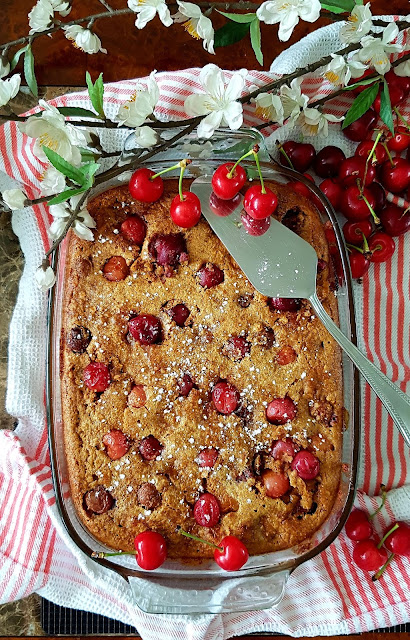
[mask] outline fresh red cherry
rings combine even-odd
[[[345,155],[341,149],[335,146],[328,145],[318,152],[314,161],[313,166],[315,172],[319,177],[326,178],[331,178],[337,176],[342,163],[345,159]]]
[[[246,191],[243,202],[244,209],[248,215],[255,219],[260,220],[269,217],[276,210],[278,203],[277,197],[271,189],[267,188],[263,191],[262,186],[258,184],[251,187]]]
[[[319,186],[319,187],[324,194],[328,199],[331,204],[335,209],[339,209],[340,200],[342,195],[343,189],[341,185],[330,178],[326,178]]]
[[[187,260],[187,251],[186,242],[183,233],[171,233],[169,234],[157,234],[152,237],[149,243],[148,248],[150,254],[157,263],[162,266],[175,266],[179,263]]]
[[[272,443],[272,447],[270,453],[272,457],[276,460],[286,460],[293,459],[296,453],[296,446],[291,438],[287,438],[283,440],[277,440]]]
[[[226,163],[218,167],[214,173],[212,179],[212,187],[214,192],[217,197],[223,200],[231,200],[237,195],[246,182],[246,172],[240,164],[236,166],[232,174],[230,172],[234,165],[232,161],[231,163]]]
[[[155,174],[153,170],[143,167],[136,170],[132,175],[129,182],[129,190],[132,197],[139,201],[147,203],[152,203],[158,200],[162,196],[164,189],[163,179],[159,176],[153,179],[152,178]]]
[[[346,534],[349,539],[356,541],[366,540],[370,538],[373,532],[371,524],[369,521],[366,513],[358,509],[354,509],[349,516],[346,523],[345,528]]]
[[[361,252],[357,251],[351,251],[349,254],[349,260],[352,278],[354,279],[358,279],[362,278],[369,269],[370,265],[370,260],[364,256]]]
[[[365,186],[366,186],[372,183],[376,176],[376,169],[369,161],[366,172],[366,161],[363,157],[353,156],[343,161],[340,167],[338,176],[343,186],[356,185],[359,179],[362,186],[364,181]]]
[[[243,212],[241,214],[241,221],[245,230],[249,235],[254,236],[260,236],[264,234],[269,229],[271,222],[269,217],[261,219],[255,219],[250,216],[247,213]]]
[[[369,155],[372,150],[374,146],[374,141],[370,139],[362,141],[357,147],[355,151],[355,156],[361,157],[366,161],[369,157]],[[382,144],[378,143],[375,148],[369,161],[369,164],[373,162],[375,156],[377,164],[382,164],[387,158],[387,154],[385,149]]]
[[[394,69],[392,69],[386,73],[384,77],[388,84],[389,88],[393,86],[397,86],[402,89],[402,91],[407,95],[410,91],[410,77],[403,77],[396,75]]]
[[[374,70],[372,69],[366,69],[362,75],[360,77],[356,78],[352,78],[349,80],[348,85],[357,84],[358,84],[368,76],[374,74]],[[364,84],[350,90],[354,95],[358,95],[369,86]]]
[[[381,232],[376,232],[370,237],[368,241],[370,253],[372,254],[369,261],[377,263],[385,262],[390,259],[393,254],[395,250],[395,242],[391,236],[385,233]]]
[[[365,140],[367,134],[370,129],[374,126],[377,121],[377,115],[373,109],[369,109],[358,119],[354,122],[343,129],[344,135],[349,139],[353,141],[358,142]]]
[[[140,314],[133,318],[131,318],[128,324],[128,328],[131,335],[140,345],[151,345],[160,342],[162,339],[162,327],[161,322],[157,317],[150,314]]]
[[[373,182],[368,188],[368,189],[372,194],[375,200],[374,210],[378,215],[381,211],[385,205],[386,199],[386,194],[384,189],[381,184],[377,182]]]
[[[170,207],[170,215],[173,222],[180,227],[185,228],[191,228],[199,222],[201,215],[201,206],[200,201],[197,195],[189,191],[182,192],[182,201],[179,193],[172,201]]]
[[[405,94],[402,88],[395,84],[389,87],[390,101],[392,107],[396,106],[404,100]],[[380,114],[381,100],[381,96],[380,91],[375,99],[374,104],[373,102],[373,107],[376,113]]]
[[[387,146],[390,151],[396,152],[399,154],[404,151],[409,147],[410,143],[410,131],[403,126],[399,126],[396,131],[396,132],[387,142]]]
[[[102,441],[105,447],[107,454],[112,460],[116,460],[120,458],[127,453],[130,447],[130,441],[129,437],[120,430],[116,429],[111,429],[108,433],[104,435]]]
[[[300,143],[294,142],[291,144],[284,143],[283,148],[290,160],[295,170],[301,173],[307,172],[315,158],[316,152],[312,144],[308,143]],[[285,166],[290,166],[284,154],[280,153],[280,158],[281,164]]]
[[[396,194],[402,192],[410,186],[410,161],[400,157],[394,157],[392,166],[391,161],[387,161],[382,165],[380,179],[383,186],[389,191]]]
[[[205,449],[201,450],[197,458],[198,465],[202,468],[213,468],[219,455],[219,451],[214,447],[210,447]]]
[[[296,142],[291,140],[285,142],[281,145],[281,149],[286,153],[282,153],[279,148],[279,159],[280,163],[284,166],[290,167],[290,165],[287,159],[286,160],[286,155],[290,160],[293,151],[296,147],[299,144]]]
[[[178,385],[180,396],[187,397],[194,386],[194,382],[189,374],[184,374],[180,380],[178,380]]]
[[[142,218],[138,215],[134,215],[126,218],[122,223],[120,229],[120,233],[128,243],[133,244],[140,246],[143,244],[146,234],[146,224]]]
[[[196,521],[200,526],[209,527],[215,526],[219,521],[221,513],[220,505],[218,500],[212,493],[203,493],[194,505],[193,514]]]
[[[277,354],[275,360],[279,365],[284,366],[289,364],[293,362],[297,359],[297,354],[295,350],[289,345],[287,345],[280,350]]]
[[[218,198],[214,192],[211,192],[209,199],[209,204],[213,212],[220,217],[226,217],[230,215],[238,207],[241,202],[241,196],[242,195],[238,194],[230,200],[225,200]]]
[[[105,391],[108,387],[111,381],[110,373],[107,365],[102,363],[96,362],[92,362],[87,365],[83,371],[83,381],[86,386],[90,389],[97,392],[101,392]]]
[[[201,267],[198,272],[198,276],[199,284],[204,288],[208,289],[216,286],[220,284],[224,281],[224,272],[215,265],[211,263],[207,263],[207,264]]]
[[[190,314],[190,311],[185,304],[180,303],[176,305],[170,309],[169,314],[178,326],[183,327],[186,321]]]
[[[235,386],[225,381],[219,381],[214,387],[212,391],[212,399],[214,406],[218,412],[225,415],[229,415],[237,409],[240,401],[240,396],[238,391]]]
[[[276,298],[268,298],[268,304],[270,311],[285,311],[294,312],[298,311],[301,307],[301,300],[296,298]]]
[[[359,568],[365,571],[376,571],[383,566],[387,559],[387,553],[384,548],[378,549],[374,540],[363,540],[358,542],[353,551],[353,559]]]
[[[296,471],[299,476],[304,480],[311,480],[317,477],[319,473],[320,466],[319,461],[312,453],[306,450],[301,451],[297,452],[291,464],[291,468]]]
[[[107,260],[102,269],[104,277],[109,281],[118,282],[125,279],[129,274],[129,268],[127,264],[125,259],[121,256],[113,256]]]
[[[410,230],[410,211],[406,211],[389,202],[380,214],[380,218],[383,229],[389,236],[399,236]]]
[[[303,183],[299,181],[294,181],[296,182],[291,182],[290,181],[289,186],[292,190],[306,198],[310,200],[312,193],[308,187]]]
[[[137,535],[134,540],[134,546],[137,552],[136,557],[137,564],[143,569],[148,570],[154,570],[161,566],[165,561],[167,557],[167,551],[166,542],[163,536],[157,532],[147,530]]]
[[[283,398],[275,398],[269,403],[266,409],[266,417],[269,423],[276,425],[282,425],[289,421],[292,421],[296,417],[297,409],[295,404],[292,399],[287,396]]]
[[[149,435],[141,440],[138,446],[139,451],[143,459],[150,461],[155,460],[159,455],[160,457],[163,447],[163,445],[153,435]]]
[[[273,498],[278,498],[284,495],[289,490],[290,486],[288,476],[281,472],[276,472],[270,469],[267,469],[262,474],[262,480],[265,490],[267,496]]]
[[[247,562],[249,555],[247,548],[237,537],[229,535],[223,538],[214,552],[214,558],[216,563],[223,569],[227,571],[238,571]]]
[[[403,522],[398,523],[398,528],[391,533],[384,542],[384,546],[393,553],[400,555],[410,556],[410,525]],[[385,535],[391,528],[395,525],[391,525],[393,526],[386,530]]]
[[[363,189],[363,193],[357,186],[351,184],[342,194],[340,204],[340,210],[347,219],[352,221],[363,220],[369,218],[371,214],[370,210],[363,197],[364,196],[372,208],[374,209],[375,200],[371,192],[366,188]]]
[[[356,222],[349,221],[344,224],[342,229],[344,237],[347,243],[360,246],[362,245],[363,238],[362,234],[367,238],[369,237],[373,229],[371,224],[369,220],[354,221]]]

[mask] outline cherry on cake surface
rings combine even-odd
[[[129,437],[120,430],[118,429],[111,429],[108,433],[104,435],[102,441],[105,447],[107,454],[112,460],[116,460],[120,458],[127,453],[131,445]]]
[[[140,485],[137,491],[137,500],[140,506],[152,510],[156,508],[160,505],[162,500],[161,495],[158,490],[153,483],[149,482],[145,482]]]
[[[202,450],[199,454],[197,458],[198,465],[202,468],[213,468],[219,455],[219,451],[214,447],[210,447]]]
[[[103,267],[102,271],[105,278],[110,281],[118,282],[125,279],[129,274],[129,268],[127,264],[125,259],[121,256],[113,256],[107,260]]]
[[[266,496],[274,498],[278,498],[282,496],[290,489],[290,485],[288,477],[284,473],[280,472],[276,472],[270,469],[266,469],[262,474],[262,481],[265,488]]]
[[[227,381],[219,381],[214,387],[212,391],[212,399],[214,406],[218,412],[227,415],[233,413],[239,405],[240,399],[240,394],[236,387]]]
[[[108,366],[106,364],[97,362],[92,362],[87,365],[83,371],[83,381],[86,386],[90,389],[97,392],[102,392],[106,390],[111,382],[111,378]]]
[[[223,350],[224,355],[236,361],[241,361],[244,357],[250,353],[250,344],[245,337],[241,336],[231,336],[224,345]]]
[[[220,284],[224,281],[224,273],[220,268],[215,265],[211,263],[206,263],[208,264],[202,266],[198,272],[199,284],[203,287],[207,289],[214,287]]]
[[[139,384],[135,384],[132,388],[128,396],[128,405],[134,408],[142,408],[145,404],[147,399],[145,390],[143,385]]]
[[[193,514],[196,521],[200,526],[209,527],[215,526],[219,521],[221,513],[220,505],[218,500],[212,493],[203,493],[196,502],[194,506]]]
[[[318,459],[310,452],[306,450],[302,450],[297,452],[292,462],[291,466],[292,470],[295,470],[299,476],[304,480],[311,480],[315,478],[319,474],[320,464]]]
[[[270,453],[272,457],[276,460],[292,460],[296,454],[297,448],[294,442],[291,438],[286,438],[283,440],[279,440],[273,441]]]
[[[284,312],[285,311],[294,312],[298,311],[301,307],[302,301],[296,298],[283,298],[278,297],[274,298],[268,298],[268,304],[270,311],[280,311]]]
[[[140,345],[152,345],[161,342],[162,338],[162,328],[161,321],[155,316],[151,314],[139,314],[128,321],[128,328],[131,335]]]
[[[171,233],[169,234],[156,234],[150,241],[148,247],[149,252],[155,261],[162,266],[177,266],[182,261],[187,261],[187,248],[185,239],[182,233]]]
[[[163,445],[153,435],[149,435],[141,440],[138,446],[139,451],[142,457],[146,460],[150,461],[155,460],[159,455],[160,457],[163,447]]]
[[[188,308],[185,304],[179,303],[173,307],[169,310],[169,314],[178,326],[183,327],[186,321],[190,314],[190,310]]]
[[[110,510],[114,505],[114,498],[106,488],[100,485],[86,492],[84,496],[84,505],[87,510],[95,514],[100,515]]]
[[[120,232],[124,239],[131,244],[134,244],[140,246],[143,244],[146,234],[146,223],[139,215],[133,215],[126,218],[122,223],[120,228]]]
[[[280,350],[277,354],[275,359],[278,364],[282,366],[293,363],[297,358],[297,354],[295,350],[289,345],[287,345]]]
[[[92,336],[90,331],[88,328],[81,326],[77,325],[72,328],[68,334],[66,339],[67,345],[73,353],[81,354],[85,352],[91,340]]]
[[[274,398],[268,405],[266,409],[266,415],[267,419],[271,424],[278,425],[282,425],[289,421],[292,421],[296,417],[297,411],[295,403],[287,395],[283,398]]]
[[[179,391],[179,395],[184,397],[188,396],[190,392],[194,386],[194,382],[189,374],[184,374],[178,381],[177,383]]]

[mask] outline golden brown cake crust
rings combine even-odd
[[[147,247],[154,234],[182,232],[171,222],[168,204],[177,191],[176,180],[166,180],[164,194],[159,202],[149,205],[133,201],[125,185],[105,192],[90,201],[89,210],[97,224],[94,242],[83,241],[72,233],[67,254],[62,337],[61,336],[63,421],[72,496],[81,521],[97,539],[116,549],[132,550],[135,535],[150,528],[166,536],[169,557],[212,557],[212,548],[181,537],[176,531],[177,526],[216,543],[228,533],[242,538],[252,555],[284,549],[306,540],[324,521],[332,508],[339,485],[342,423],[342,386],[340,350],[304,301],[299,312],[270,311],[265,297],[256,292],[203,218],[197,226],[184,232],[189,258],[187,263],[179,264],[170,278],[153,260]],[[319,216],[308,201],[281,184],[269,183],[280,199],[276,217],[286,219],[304,239],[310,242],[326,265],[318,277],[318,293],[326,309],[337,320],[337,304],[331,285],[328,248]],[[310,449],[320,461],[320,473],[315,480],[303,481],[287,462],[274,460],[269,454],[273,440],[291,437],[298,447]],[[129,339],[127,326],[132,313],[150,313],[161,319],[164,341],[145,347]],[[241,391],[242,411],[224,417],[214,409],[211,399],[212,385],[225,378]],[[218,497],[222,512],[219,524],[211,528],[200,527],[193,518],[193,505],[204,489]],[[265,416],[266,405],[274,398],[288,395],[297,405],[297,418],[280,427],[269,423]],[[109,365],[112,383],[102,394],[92,391],[83,384],[83,370],[92,360]],[[147,234],[142,248],[127,243],[118,230],[127,215],[139,213],[147,222]],[[262,468],[285,472],[292,488],[283,498],[268,498],[260,476]],[[113,508],[99,515],[84,511],[84,493],[99,486],[105,487],[115,499]],[[102,440],[110,429],[119,429],[131,439],[130,451],[116,461],[109,458]],[[131,273],[121,282],[109,282],[100,270],[112,255],[124,257]],[[199,285],[197,272],[208,261],[224,270],[224,282],[206,290]],[[74,326],[86,327],[93,336],[84,354],[75,353],[67,347],[67,335]],[[153,434],[163,446],[160,458],[151,461],[144,460],[137,449],[141,438]],[[229,337],[245,335],[251,350],[240,362],[232,359],[224,348]],[[148,401],[142,409],[128,406],[128,396],[134,384],[144,385]],[[200,468],[196,459],[201,450],[210,446],[220,450],[213,469]],[[166,309],[181,302],[191,310],[185,327],[177,326]],[[187,372],[196,384],[187,397],[180,397],[177,382]],[[290,345],[298,355],[294,362],[283,366],[277,362],[278,352]],[[156,486],[151,510],[139,504],[147,489],[146,482]]]

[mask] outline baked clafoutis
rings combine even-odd
[[[343,417],[341,351],[304,300],[266,298],[255,290],[204,219],[187,231],[174,226],[169,214],[170,201],[178,192],[178,180],[168,179],[161,200],[151,204],[133,201],[126,185],[113,188],[90,200],[89,209],[97,224],[94,243],[71,235],[67,252],[61,344],[64,436],[72,498],[81,521],[94,537],[114,550],[134,551],[134,537],[148,528],[165,536],[169,558],[196,559],[213,557],[213,548],[180,535],[177,527],[216,544],[226,535],[238,536],[253,555],[286,549],[308,540],[330,514],[337,495],[340,476]],[[266,181],[279,200],[275,216],[314,246],[318,256],[318,295],[331,317],[338,321],[333,273],[324,229],[315,207],[288,186]]]

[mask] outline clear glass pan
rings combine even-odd
[[[136,605],[149,613],[213,613],[270,608],[282,599],[288,576],[296,567],[319,554],[331,544],[342,528],[353,505],[359,449],[360,424],[358,372],[347,357],[343,357],[344,406],[350,419],[343,435],[342,460],[339,491],[332,511],[321,527],[310,539],[295,547],[282,551],[251,557],[243,569],[233,574],[222,571],[214,562],[208,561],[196,566],[170,560],[154,572],[146,572],[138,568],[133,557],[126,557],[94,560],[100,564],[124,577],[130,584]],[[65,238],[54,258],[54,264],[57,274],[57,283],[50,293],[48,314],[47,409],[50,454],[57,505],[63,522],[72,540],[89,557],[93,551],[108,550],[85,529],[77,515],[70,495],[67,464],[64,447],[60,381],[60,345],[66,254],[69,240]],[[256,130],[225,131],[217,131],[212,141],[211,158],[194,158],[186,173],[187,178],[210,173],[223,162],[237,158],[256,143],[261,145],[261,163],[265,177],[285,184],[295,179],[304,182],[322,202],[325,211],[320,214],[323,222],[330,222],[335,232],[339,253],[342,284],[337,291],[340,324],[342,331],[355,343],[356,335],[351,279],[346,252],[332,207],[316,186],[299,174],[271,162],[263,147],[263,138]],[[174,145],[167,152],[153,158],[148,165],[157,172],[187,156],[187,142],[198,144],[197,138],[192,134]],[[126,181],[123,174],[121,180],[115,179],[97,186],[91,196]],[[125,162],[136,155],[131,138],[126,141],[123,157]],[[254,164],[243,162],[249,174],[254,175]],[[166,175],[170,177],[178,176],[178,170]]]

